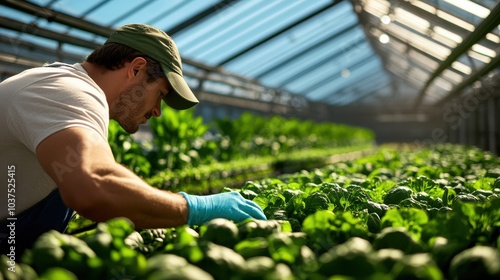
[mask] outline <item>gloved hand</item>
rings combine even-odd
[[[191,226],[196,225],[200,225],[213,219],[218,218],[224,218],[236,222],[240,222],[248,218],[267,220],[261,208],[255,202],[243,198],[239,192],[228,192],[210,195],[201,196],[195,195],[190,195],[184,192],[179,192],[186,198],[189,208],[189,214],[187,224]]]

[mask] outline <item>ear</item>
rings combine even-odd
[[[133,78],[137,77],[141,75],[141,71],[145,69],[146,67],[147,61],[142,57],[137,57],[133,59],[128,66],[128,74],[129,78]]]

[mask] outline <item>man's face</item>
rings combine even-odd
[[[140,125],[146,123],[150,117],[159,117],[161,114],[161,102],[162,98],[168,91],[166,78],[161,78],[151,83],[147,83],[147,77],[145,74],[142,79],[126,87],[120,94],[118,99],[113,107],[114,111],[114,119],[129,133],[134,133],[138,131]]]

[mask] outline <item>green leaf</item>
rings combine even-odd
[[[40,276],[39,280],[50,280],[54,279],[63,280],[77,280],[78,278],[70,271],[66,269],[59,267],[52,267],[54,268],[50,268]]]
[[[277,262],[284,262],[290,264],[295,263],[296,259],[300,256],[301,244],[296,244],[287,234],[283,233],[276,233],[268,236],[269,250],[270,254],[273,259]]]
[[[484,177],[486,178],[481,178],[475,181],[472,186],[473,186],[474,189],[479,190],[493,190],[493,186],[495,181],[495,178],[494,178]]]
[[[428,217],[425,211],[421,209],[410,208],[406,208],[398,209],[394,208],[387,211],[381,221],[382,228],[391,227],[402,227],[406,228],[409,232],[416,240],[420,240],[422,229],[427,225],[428,221]]]

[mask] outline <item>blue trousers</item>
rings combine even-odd
[[[0,221],[0,254],[12,254],[13,250],[16,257],[16,261],[19,261],[25,249],[30,248],[40,235],[50,230],[55,230],[64,233],[73,214],[73,210],[66,206],[63,202],[58,189],[56,189],[42,200],[30,208],[16,216],[17,220],[8,220]]]

